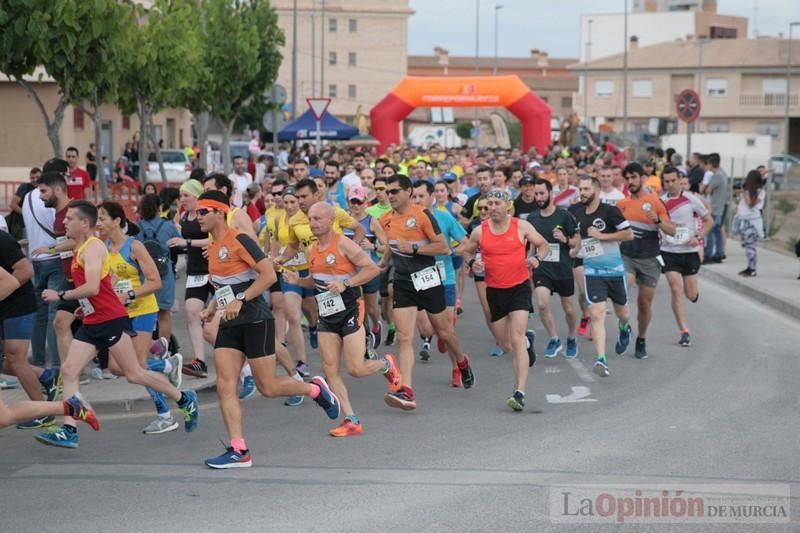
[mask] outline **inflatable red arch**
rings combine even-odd
[[[475,77],[406,77],[382,100],[370,112],[372,135],[380,142],[379,153],[383,153],[389,144],[400,144],[400,122],[417,107],[504,107],[517,117],[521,123],[522,143],[523,152],[534,145],[539,153],[545,153],[551,138],[551,108],[540,98],[516,75],[503,76]]]

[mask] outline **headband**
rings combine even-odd
[[[205,198],[198,200],[198,207],[205,207],[205,208],[218,210],[227,213],[231,207],[228,204],[212,199]]]

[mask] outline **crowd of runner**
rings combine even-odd
[[[684,307],[699,300],[698,276],[707,235],[715,239],[705,260],[720,261],[725,251],[718,198],[727,194],[718,156],[693,156],[690,169],[654,150],[641,162],[627,162],[624,154],[608,143],[596,150],[553,148],[550,152],[393,147],[379,157],[369,150],[327,148],[317,157],[309,145],[278,156],[252,154],[260,167],[255,179],[242,158],[234,158],[232,175],[195,170],[177,190],[148,185],[133,210],[114,202],[91,203],[91,182],[77,163],[77,149],[67,149],[67,160],[48,160],[18,201],[27,232],[27,256],[11,235],[0,230],[0,321],[5,342],[5,373],[16,376],[31,400],[0,406],[0,425],[46,430],[35,437],[44,444],[75,449],[79,443],[77,419],[99,430],[99,422],[80,391],[84,367],[97,360],[101,372],[147,387],[157,416],[142,429],[147,435],[177,430],[167,399],[177,403],[186,432],[197,428],[199,412],[196,392],[181,388],[184,377],[207,378],[212,352],[220,407],[230,441],[224,453],[205,462],[211,468],[247,467],[253,463],[243,431],[241,402],[259,393],[294,407],[312,398],[337,425],[329,431],[333,437],[360,435],[364,430],[340,373],[341,362],[352,377],[383,376],[386,380],[385,404],[405,411],[419,408],[413,381],[415,363],[430,361],[433,341],[451,363],[450,386],[468,389],[476,385],[476,373],[457,333],[463,295],[473,283],[488,330],[495,342],[490,355],[511,357],[514,375],[506,405],[515,412],[525,409],[527,377],[536,360],[536,329],[545,334],[543,357],[579,357],[579,335],[591,340],[593,371],[600,377],[610,376],[609,342],[620,356],[632,345],[636,359],[648,358],[647,336],[657,284],[663,273],[670,287],[678,345],[689,348],[692,338]],[[177,346],[171,316],[184,312],[190,346]],[[555,294],[563,310],[564,324],[558,324],[550,308]],[[618,322],[611,333],[606,333],[607,300]],[[636,286],[636,321],[632,321],[628,292]],[[377,356],[379,346],[396,346],[396,355]],[[311,376],[310,365],[320,366],[323,375]]]

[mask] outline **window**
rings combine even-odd
[[[348,20],[349,24],[349,33],[353,33],[357,32],[357,20],[353,18],[352,18]]]
[[[779,137],[781,129],[781,124],[778,122],[759,122],[756,127],[756,133],[759,135],[768,135],[775,139]]]
[[[562,97],[561,100],[561,107],[564,108],[572,108],[572,98],[573,97],[570,96],[566,97]]]
[[[609,97],[614,95],[614,82],[611,80],[599,80],[595,82],[595,96],[600,97]]]
[[[726,121],[720,121],[718,122],[708,122],[706,130],[709,133],[729,133],[729,123]]]
[[[632,97],[639,98],[647,98],[652,97],[652,80],[632,80]]]
[[[785,77],[778,79],[762,79],[762,94],[766,95],[769,94],[778,94],[785,95],[787,90]]]
[[[84,129],[84,114],[82,110],[78,108],[73,108],[73,125],[74,129]]]
[[[356,52],[349,52],[348,55],[348,64],[351,66],[355,66],[357,63],[357,57]]]
[[[337,52],[333,51],[330,51],[328,61],[329,65],[333,66],[337,64],[338,60],[337,56]]]
[[[328,96],[331,97],[337,97],[337,85],[335,84],[329,84],[328,91]]]
[[[130,116],[123,116],[122,119],[122,128],[128,130],[130,129]]]
[[[330,18],[328,19],[329,23],[329,32],[334,33],[338,32],[337,31],[338,27],[337,19],[335,18]]]
[[[706,83],[706,96],[713,97],[727,97],[728,86],[727,79],[708,79]]]
[[[357,98],[357,92],[356,85],[354,84],[349,84],[348,87],[348,98],[353,99]]]

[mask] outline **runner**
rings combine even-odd
[[[580,198],[579,189],[570,183],[570,172],[567,167],[562,166],[557,168],[556,172],[557,178],[557,182],[553,189],[553,203],[558,207],[567,208],[579,202]]]
[[[524,409],[528,370],[536,361],[533,330],[526,330],[531,302],[530,269],[539,268],[543,258],[547,256],[550,249],[547,242],[528,222],[509,215],[507,206],[509,197],[505,190],[494,188],[488,194],[489,218],[473,231],[464,251],[467,262],[476,272],[485,271],[487,297],[492,323],[499,323],[501,329],[510,340],[514,354],[513,367],[515,378],[515,387],[512,395],[505,403],[514,411],[520,411]],[[474,252],[480,245],[481,259],[476,261]],[[530,244],[531,255],[527,257],[526,248]]]
[[[67,234],[76,244],[72,265],[72,273],[76,288],[66,291],[44,290],[41,298],[47,302],[62,300],[78,300],[83,322],[69,348],[66,360],[61,368],[65,396],[70,397],[79,391],[79,377],[81,369],[96,356],[98,350],[107,348],[130,383],[151,387],[177,402],[183,414],[186,432],[194,431],[198,425],[199,409],[196,392],[189,390],[180,391],[169,383],[164,376],[143,369],[138,363],[131,339],[127,332],[130,328],[130,320],[126,310],[114,292],[111,282],[108,254],[102,241],[93,236],[98,215],[96,207],[85,201],[72,201],[65,219]],[[78,448],[79,438],[74,418],[65,415],[64,426],[36,436],[39,442],[59,447]]]
[[[573,212],[576,219],[581,239],[579,252],[583,259],[585,298],[591,320],[592,339],[596,354],[594,370],[600,377],[607,377],[610,373],[605,353],[606,332],[605,328],[606,300],[610,298],[613,303],[615,313],[619,320],[619,336],[615,350],[619,354],[625,353],[630,341],[629,310],[627,304],[627,289],[625,277],[625,268],[619,248],[619,242],[633,240],[634,235],[629,223],[622,215],[617,207],[601,203],[599,197],[600,185],[598,179],[585,177],[579,181],[581,206]]]
[[[442,180],[434,184],[433,197],[434,201],[433,205],[429,207],[434,213],[439,212],[444,212],[452,216],[458,224],[458,217],[461,211],[461,204],[450,199],[448,184],[446,181]],[[452,267],[455,273],[456,295],[456,300],[455,307],[456,315],[463,314],[462,299],[465,277],[465,273],[463,257],[454,252],[451,255]],[[457,246],[457,241],[448,240],[451,250]],[[447,172],[445,176],[452,176],[452,180],[455,182],[457,178],[453,173]],[[440,352],[443,351],[440,342]]]
[[[475,379],[467,356],[463,352],[451,320],[447,318],[444,291],[440,276],[435,264],[435,255],[449,254],[449,249],[432,213],[411,203],[412,184],[407,176],[396,175],[388,180],[388,192],[392,210],[381,217],[380,222],[388,240],[390,248],[381,260],[381,267],[386,268],[390,259],[394,262],[394,281],[393,313],[398,333],[400,371],[403,377],[403,387],[396,392],[385,394],[384,399],[388,405],[406,410],[416,409],[417,402],[412,387],[414,357],[412,341],[416,323],[416,312],[420,309],[427,311],[436,334],[444,339],[448,352],[455,355],[462,377],[462,383],[465,388],[471,388]]]
[[[567,324],[566,358],[575,358],[578,354],[576,334],[576,311],[574,301],[575,286],[573,274],[572,259],[569,254],[570,248],[577,242],[575,220],[567,210],[554,206],[552,194],[552,183],[543,179],[538,179],[534,186],[536,201],[540,210],[528,216],[527,220],[540,235],[548,242],[549,252],[543,259],[541,264],[533,273],[534,290],[541,320],[550,337],[544,356],[548,358],[556,357],[564,347],[558,334],[550,307],[550,298],[554,292],[559,295]]]
[[[397,391],[402,381],[393,355],[386,355],[383,359],[364,361],[363,348],[366,341],[364,323],[365,303],[361,296],[361,287],[371,279],[377,279],[380,269],[358,244],[333,231],[334,209],[326,202],[318,202],[309,209],[309,219],[311,230],[318,240],[310,246],[308,260],[312,277],[301,278],[296,272],[286,272],[290,282],[314,289],[315,295],[319,308],[320,348],[323,370],[331,388],[341,403],[345,417],[340,426],[329,431],[336,438],[363,434],[363,428],[351,405],[347,389],[339,373],[341,354],[348,372],[352,377],[364,377],[381,372],[387,380],[391,391]],[[360,187],[352,187],[347,195],[352,198],[359,192]]]
[[[613,173],[611,167],[602,167],[598,173],[598,178],[601,186],[600,195],[601,202],[611,205],[615,205],[620,200],[624,199],[625,195],[618,189],[613,186]]]
[[[381,298],[381,306],[383,318],[387,325],[387,334],[385,342],[386,347],[394,344],[396,335],[396,327],[393,320],[392,305],[392,270],[391,266],[385,271],[381,272],[379,284],[379,291]],[[388,199],[387,188],[387,178],[382,176],[385,174],[395,175],[395,171],[391,165],[386,165],[382,170],[382,175],[375,178],[374,187],[376,198],[376,203],[366,208],[366,213],[377,220],[392,209]],[[378,258],[380,258],[382,254],[378,253]]]
[[[367,192],[362,186],[352,186],[347,193],[350,210],[350,215],[360,223],[365,232],[365,238],[359,244],[362,249],[368,253],[373,262],[377,264],[380,259],[377,251],[378,245],[374,227],[379,226],[378,219],[366,213],[366,198]],[[370,326],[367,344],[372,350],[376,350],[380,345],[382,336],[381,311],[378,301],[378,293],[380,286],[380,270],[377,275],[362,285],[363,297]],[[343,234],[354,240],[354,231],[346,228]]]
[[[530,176],[526,175],[519,180],[520,193],[514,201],[514,212],[517,217],[524,219],[530,214],[539,210],[538,203],[535,198],[535,187],[536,179]]]
[[[683,306],[683,295],[693,304],[699,300],[699,279],[698,274],[701,263],[699,251],[702,249],[700,243],[713,226],[713,217],[697,195],[684,191],[677,171],[674,167],[668,166],[661,172],[666,192],[662,198],[671,219],[676,228],[675,236],[663,235],[660,248],[664,263],[663,271],[670,286],[673,312],[680,331],[679,345],[683,347],[691,347],[691,337]],[[704,223],[698,229],[696,221],[699,216]]]
[[[634,240],[620,245],[629,285],[638,284],[637,307],[637,336],[635,344],[635,358],[646,359],[648,355],[646,348],[646,333],[652,317],[652,303],[663,264],[663,260],[660,255],[659,230],[667,235],[675,235],[675,227],[669,220],[669,215],[664,205],[656,195],[645,191],[643,181],[644,171],[639,163],[629,163],[624,170],[624,176],[628,185],[630,196],[617,202],[617,207],[633,228]]]
[[[274,322],[263,294],[276,280],[274,270],[257,243],[246,235],[228,225],[227,216],[230,208],[227,195],[219,191],[206,191],[199,197],[197,212],[201,227],[213,239],[208,248],[209,274],[215,289],[215,297],[202,315],[207,319],[216,314],[222,315],[214,348],[217,389],[222,414],[231,444],[222,455],[204,461],[207,466],[218,469],[252,466],[252,459],[244,439],[242,424],[242,411],[237,389],[241,368],[248,359],[259,391],[266,397],[308,395],[315,399],[332,420],[338,418],[340,411],[339,402],[322,377],[314,377],[309,384],[276,375]]]
[[[122,207],[114,202],[103,202],[98,209],[97,232],[99,237],[106,242],[110,270],[114,290],[125,307],[131,322],[131,328],[136,334],[132,340],[140,366],[167,375],[171,383],[178,389],[181,383],[182,356],[176,353],[168,358],[148,361],[153,334],[156,328],[158,305],[155,294],[161,287],[161,279],[154,261],[143,244],[130,235],[138,233],[139,228],[128,222]],[[155,404],[158,417],[144,428],[144,434],[156,434],[172,431],[178,428],[178,423],[172,416],[164,396],[148,386],[147,390]],[[114,359],[109,359],[109,370],[119,376],[120,370]]]
[[[413,202],[433,214],[439,228],[449,246],[450,253],[446,255],[437,255],[434,260],[442,281],[446,306],[445,313],[447,319],[455,325],[456,319],[457,291],[456,276],[452,249],[467,242],[465,230],[450,212],[433,208],[433,196],[434,186],[426,181],[414,183]],[[424,311],[418,311],[417,324],[423,340],[423,349],[420,355],[421,361],[428,361],[430,357],[430,345],[433,328]],[[451,362],[452,372],[451,387],[461,387],[461,373],[454,355],[448,352]],[[440,353],[446,353],[446,346],[443,338],[438,336],[438,349]],[[458,256],[462,264],[462,257]]]

